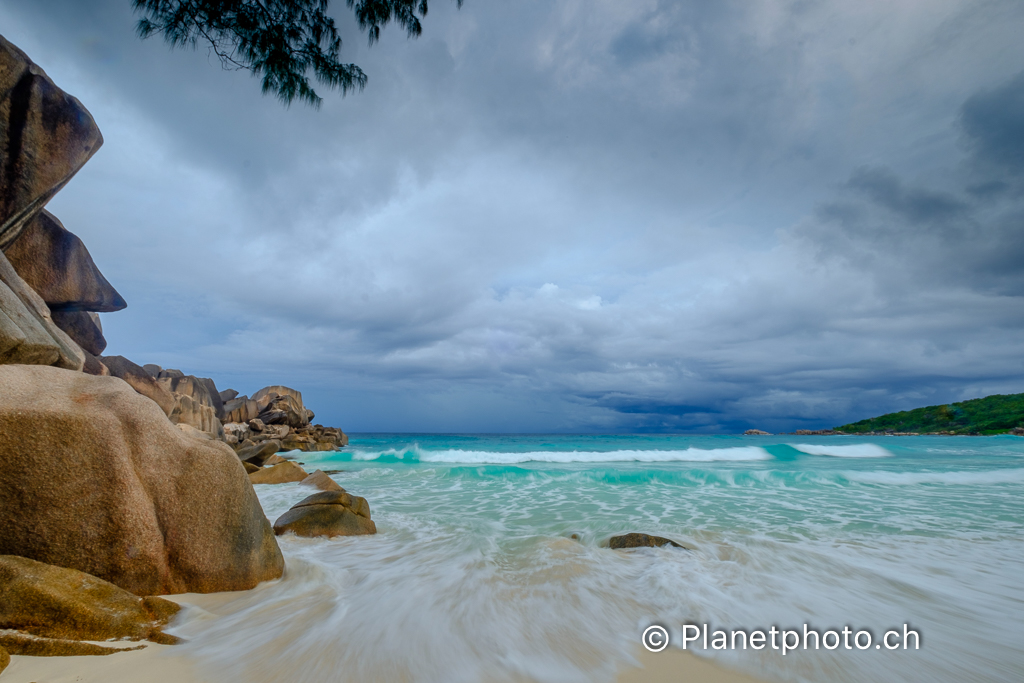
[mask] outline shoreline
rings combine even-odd
[[[103,656],[47,657],[12,656],[10,665],[3,673],[4,683],[137,683],[140,679],[140,672],[144,670],[146,683],[222,683],[201,675],[197,663],[186,655],[175,653],[176,646],[149,643],[145,649]],[[677,683],[684,680],[688,683],[766,683],[762,680],[733,670],[673,647],[659,653],[652,653],[638,647],[634,656],[639,665],[620,668],[614,683]],[[387,671],[370,678],[360,677],[360,683],[390,683]],[[516,679],[526,683],[531,679]],[[331,680],[344,681],[344,677]]]

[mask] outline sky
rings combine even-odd
[[[102,317],[109,354],[184,370],[247,394],[272,383],[299,388],[320,422],[354,432],[639,432],[726,433],[826,428],[892,411],[1024,390],[1024,4],[1016,0],[630,0],[466,0],[464,4],[433,0],[418,40],[391,25],[371,48],[340,0],[331,3],[343,36],[342,60],[358,64],[370,77],[364,92],[344,96],[324,89],[321,110],[265,97],[248,73],[226,70],[206,50],[172,51],[159,38],[137,39],[130,0],[0,0],[0,31],[89,109],[104,135],[104,147],[47,206],[79,238],[130,306]]]

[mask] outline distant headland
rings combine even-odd
[[[828,430],[796,430],[793,435],[884,435],[889,436],[912,435],[991,435],[1007,433],[1024,436],[1024,393],[1020,394],[996,395],[949,404],[930,406],[887,414],[836,427]],[[745,435],[768,435],[768,432],[753,429],[745,431]]]

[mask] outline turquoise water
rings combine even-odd
[[[180,629],[193,653],[216,675],[226,679],[317,681],[354,680],[461,681],[608,681],[630,661],[648,624],[665,624],[679,647],[683,623],[708,623],[710,629],[838,629],[868,630],[877,644],[885,631],[906,625],[920,634],[921,649],[779,650],[703,651],[697,653],[777,681],[1024,681],[1024,437],[856,437],[356,435],[341,453],[296,454],[307,469],[342,470],[332,476],[346,489],[369,500],[379,532],[376,536],[328,540],[281,537],[288,566],[285,578],[212,607],[190,609]],[[623,553],[603,548],[609,536],[634,530],[669,537],[690,549],[647,549]],[[293,484],[255,487],[271,521],[310,491]]]

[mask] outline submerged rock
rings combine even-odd
[[[370,508],[365,498],[351,495],[339,487],[337,491],[326,491],[309,496],[298,503],[280,517],[274,524],[274,532],[279,535],[289,532],[305,537],[328,537],[376,534],[376,526],[370,518]]]
[[[612,549],[626,549],[646,547],[660,547],[665,545],[669,545],[675,547],[682,548],[685,547],[667,538],[639,533],[629,533],[624,535],[614,536],[609,539],[609,547]]]
[[[243,590],[282,575],[284,562],[273,533],[238,458],[227,444],[188,437],[172,424],[160,408],[120,380],[40,366],[0,365],[0,452],[12,454],[0,469],[0,554],[18,555],[92,574],[138,595]]]

